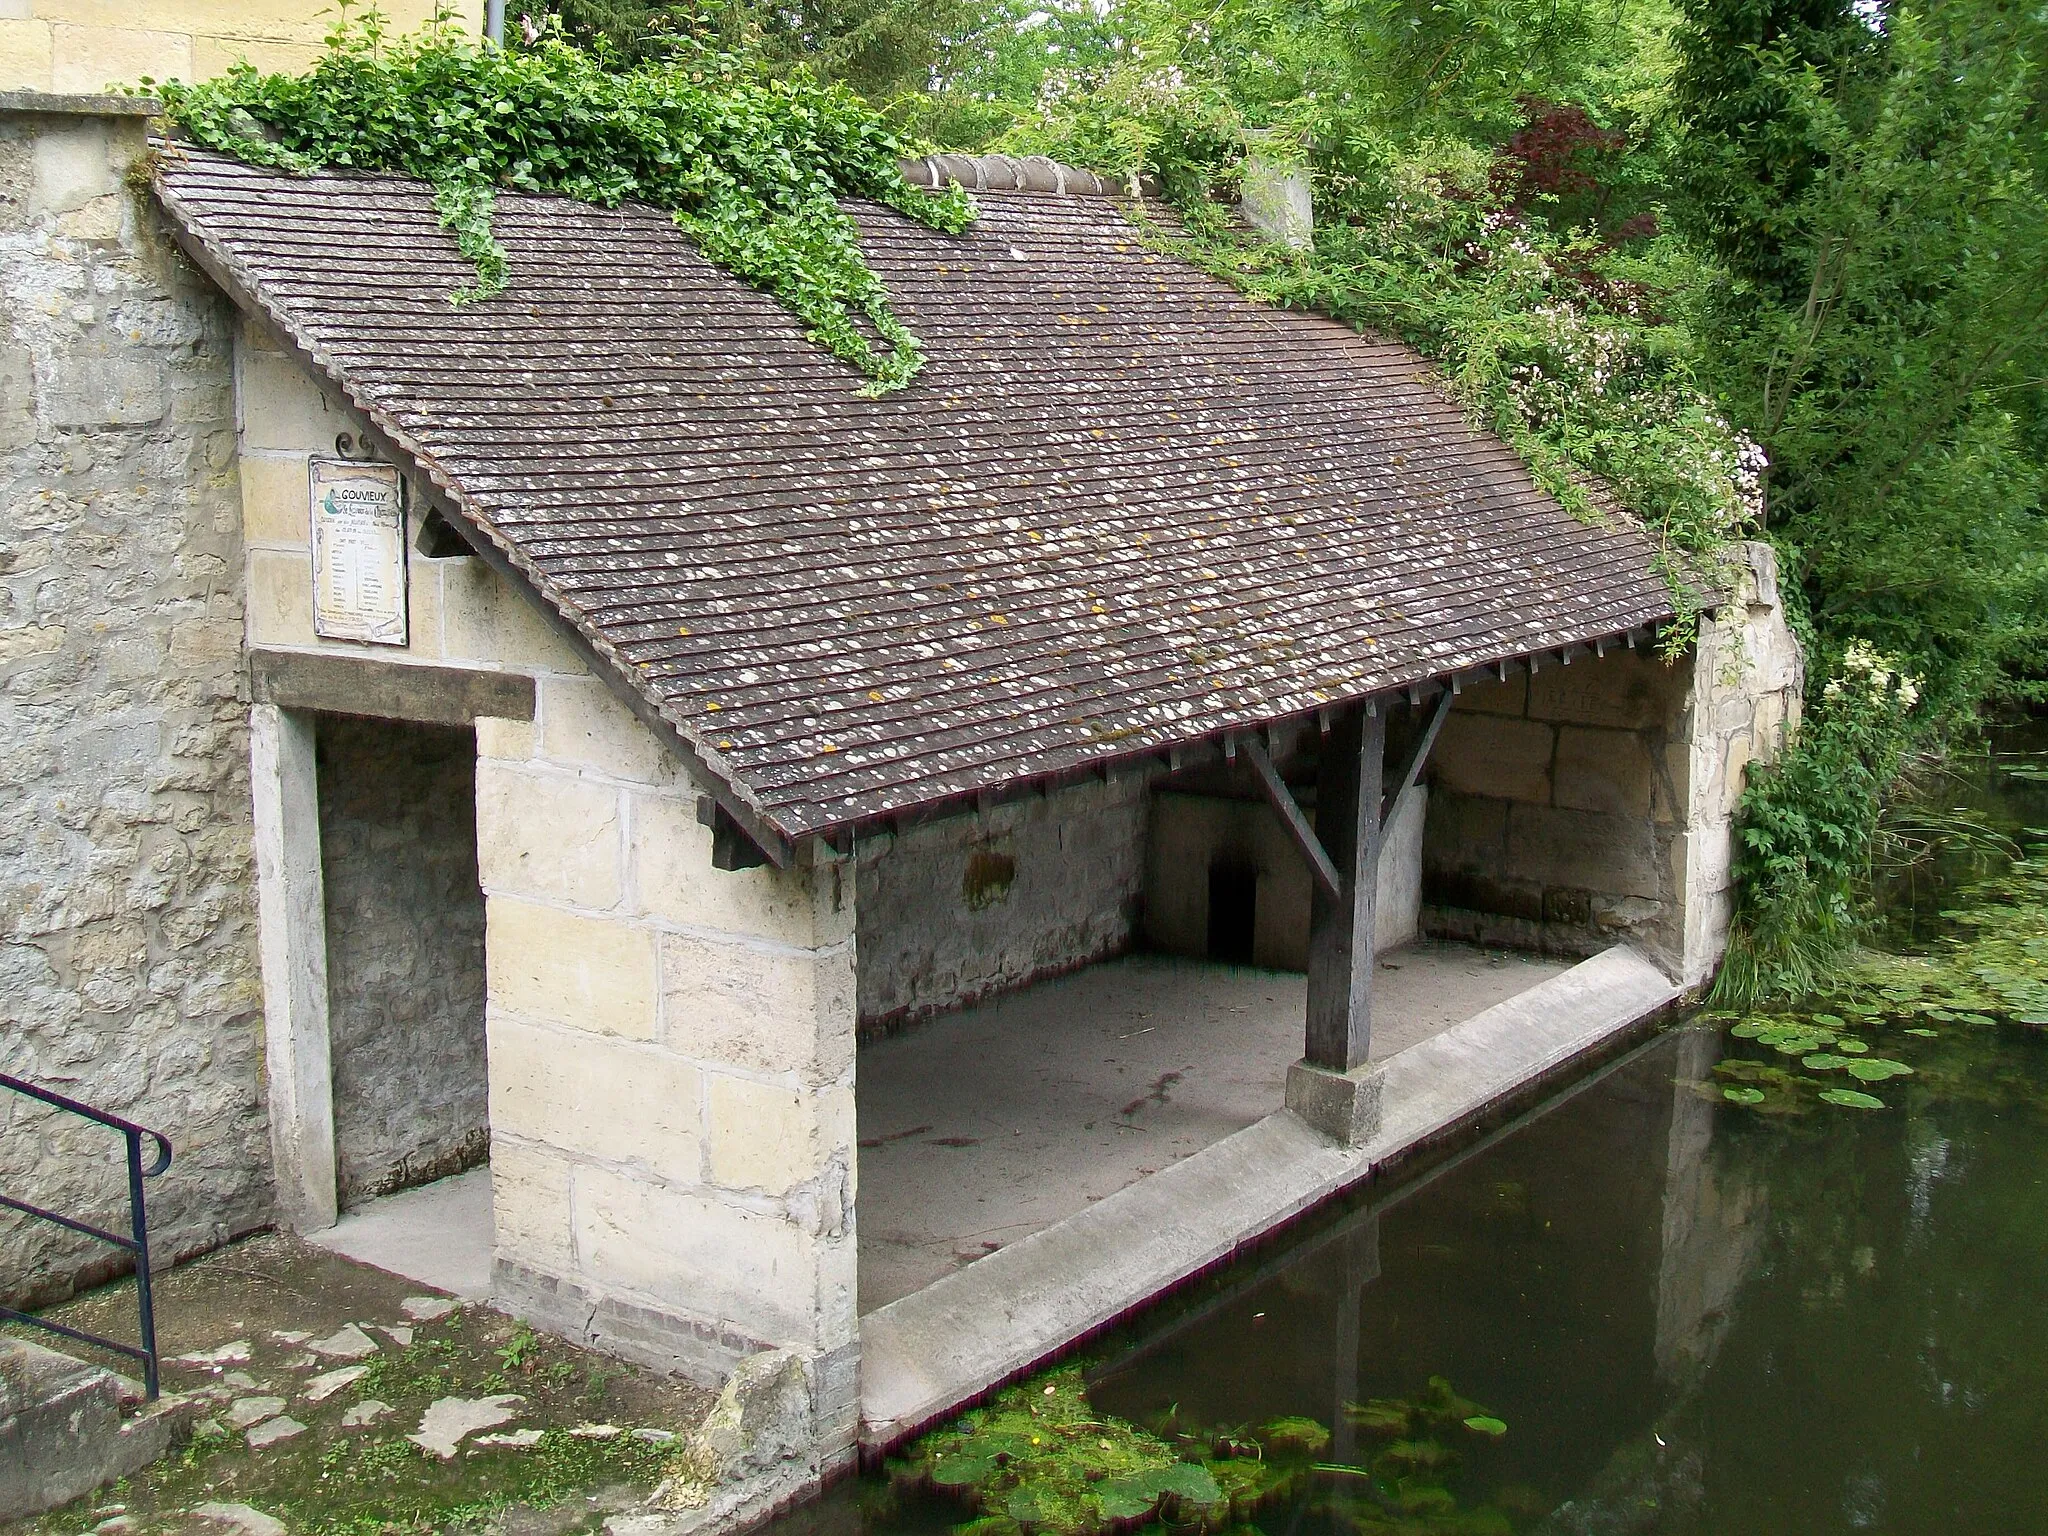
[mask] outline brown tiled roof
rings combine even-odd
[[[317,365],[680,734],[748,814],[789,839],[1045,776],[1064,774],[1488,663],[1634,629],[1672,612],[1640,532],[1582,525],[1541,492],[1513,454],[1466,424],[1413,353],[1323,319],[1270,310],[1142,242],[1109,198],[990,191],[969,234],[950,238],[871,205],[854,206],[869,257],[930,359],[912,389],[869,400],[854,373],[807,343],[783,308],[710,266],[662,212],[505,194],[497,205],[512,285],[496,300],[454,308],[448,296],[471,277],[419,183],[361,174],[293,178],[174,148],[160,167],[160,194],[188,249]]]

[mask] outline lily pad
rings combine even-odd
[[[1811,1071],[1825,1071],[1841,1069],[1850,1065],[1850,1058],[1839,1055],[1822,1053],[1808,1056],[1803,1059],[1802,1066]]]
[[[1463,1420],[1464,1427],[1493,1438],[1498,1438],[1506,1434],[1508,1426],[1502,1419],[1488,1415],[1474,1415]]]
[[[1765,1033],[1767,1026],[1753,1021],[1746,1021],[1733,1026],[1729,1032],[1734,1038],[1749,1039],[1756,1039]]]
[[[1864,1109],[1880,1109],[1885,1107],[1882,1100],[1872,1095],[1855,1090],[1845,1089],[1830,1089],[1819,1094],[1820,1100],[1833,1105]]]
[[[1902,1030],[1905,1035],[1921,1038],[1939,1038],[1940,1031],[1928,1028],[1913,1027]]]
[[[1170,1495],[1186,1503],[1199,1506],[1213,1505],[1221,1500],[1222,1492],[1207,1469],[1193,1463],[1181,1462],[1170,1467],[1142,1475],[1145,1480],[1160,1493]]]
[[[1867,1058],[1854,1061],[1847,1068],[1851,1075],[1864,1082],[1881,1082],[1893,1077],[1912,1075],[1914,1069],[1903,1063],[1883,1058]]]
[[[1837,1044],[1836,1049],[1843,1054],[1856,1055],[1860,1056],[1866,1054],[1870,1048],[1867,1043],[1859,1040],[1843,1040]]]
[[[1150,1515],[1156,1503],[1156,1495],[1131,1486],[1133,1480],[1119,1479],[1101,1484],[1095,1491],[1096,1501],[1103,1517],[1110,1520],[1138,1520]]]
[[[1833,1028],[1840,1028],[1845,1026],[1845,1020],[1840,1016],[1829,1013],[1819,1013],[1812,1015],[1812,1021],[1817,1024]]]
[[[993,1474],[997,1465],[994,1455],[954,1454],[939,1457],[932,1466],[931,1481],[941,1488],[965,1488],[980,1484]]]
[[[1751,1105],[1761,1103],[1768,1097],[1763,1090],[1751,1087],[1728,1086],[1722,1089],[1723,1098],[1732,1103]]]

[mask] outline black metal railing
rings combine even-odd
[[[27,1081],[0,1072],[0,1086],[119,1131],[125,1137],[130,1209],[130,1235],[124,1236],[1,1193],[0,1205],[50,1222],[120,1248],[133,1256],[139,1309],[139,1347],[1,1306],[0,1319],[26,1324],[133,1358],[142,1363],[146,1399],[156,1400],[160,1389],[147,1228],[144,1180],[168,1170],[172,1160],[172,1145],[162,1134]],[[143,1164],[142,1143],[146,1137],[154,1144],[154,1159],[148,1167]]]

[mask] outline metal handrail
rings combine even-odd
[[[134,1258],[139,1307],[140,1348],[0,1305],[0,1320],[19,1322],[137,1359],[142,1363],[146,1400],[157,1400],[160,1388],[143,1180],[167,1171],[172,1161],[172,1144],[162,1134],[22,1079],[0,1072],[0,1086],[122,1132],[125,1139],[129,1187],[130,1235],[125,1237],[0,1192],[0,1204],[110,1244],[131,1254]],[[154,1142],[154,1160],[145,1168],[142,1158],[142,1139]]]

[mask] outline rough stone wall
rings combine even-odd
[[[858,850],[859,1009],[863,1030],[907,1022],[1120,953],[1132,942],[1143,884],[1147,796],[1144,780],[1134,776],[1004,803],[981,815],[964,815],[917,826],[901,834],[863,834]]]
[[[488,908],[490,1112],[496,1233],[495,1291],[503,1303],[553,1329],[625,1355],[713,1380],[764,1347],[802,1354],[815,1383],[820,1443],[830,1453],[850,1445],[857,1413],[856,1251],[854,1221],[854,886],[843,864],[724,872],[711,868],[711,833],[698,822],[696,792],[664,748],[594,680],[543,678],[534,723],[478,722],[479,855]]]
[[[1313,880],[1303,856],[1267,802],[1160,790],[1153,795],[1143,929],[1148,945],[1167,953],[1198,957],[1207,954],[1209,918],[1209,868],[1220,858],[1257,871],[1252,964],[1265,968],[1306,971]],[[1420,785],[1386,831],[1378,871],[1375,944],[1379,950],[1392,949],[1417,937],[1421,899],[1421,849],[1428,791]]]
[[[342,1206],[474,1166],[488,1156],[484,1011],[484,903],[477,872],[474,732],[464,729],[326,716],[318,721],[318,778],[330,1004],[330,1040],[339,1201]]]
[[[1425,930],[1565,955],[1587,955],[1628,938],[1674,960],[1681,945],[1681,884],[1673,849],[1683,834],[1691,667],[1623,648],[1609,653],[1465,688],[1431,755],[1433,794],[1424,847]]]
[[[1774,549],[1754,541],[1741,546],[1741,565],[1733,574],[1737,596],[1703,626],[1693,663],[1693,707],[1688,758],[1687,829],[1677,853],[1682,863],[1678,878],[1685,900],[1681,978],[1688,986],[1699,986],[1711,976],[1725,950],[1733,904],[1732,823],[1751,762],[1773,762],[1798,727],[1804,690],[1804,660],[1784,617]]]
[[[144,146],[140,118],[0,111],[0,1068],[162,1129],[177,1145],[175,1165],[149,1188],[153,1238],[160,1261],[192,1254],[269,1220],[271,1193],[265,1128],[245,717],[238,652],[242,619],[228,308],[171,249],[123,177]],[[119,1137],[0,1093],[0,1188],[105,1225],[126,1222]],[[110,1272],[109,1250],[36,1221],[0,1213],[0,1299],[49,1301]]]
[[[1465,688],[1431,756],[1433,795],[1424,845],[1424,928],[1432,933],[1583,956],[1623,940],[1640,943],[1689,986],[1709,977],[1725,945],[1728,912],[1730,825],[1749,761],[1773,758],[1797,718],[1802,666],[1779,601],[1771,550],[1752,544],[1729,575],[1737,596],[1705,621],[1692,654],[1670,664],[1642,651],[1621,650]]]
[[[264,69],[299,71],[316,58],[334,14],[321,4],[273,0],[211,0],[203,6],[188,0],[132,0],[116,8],[99,0],[14,0],[0,9],[0,89],[92,93],[144,77],[190,81],[211,78],[242,57]],[[410,31],[426,22],[435,8],[425,0],[382,0],[391,33]],[[453,19],[472,36],[480,32],[481,0],[449,0]]]

